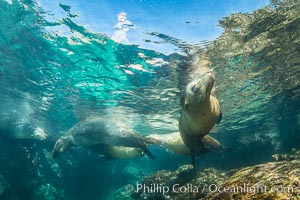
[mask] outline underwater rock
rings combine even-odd
[[[207,192],[201,189],[207,185],[214,184],[218,184],[225,180],[227,177],[224,173],[217,170],[211,168],[198,171],[194,170],[192,165],[184,165],[179,168],[175,171],[170,171],[162,170],[155,173],[147,177],[139,184],[144,187],[140,190],[132,193],[131,197],[138,200],[143,199],[199,199],[205,197]],[[167,192],[163,192],[167,190]]]
[[[291,153],[277,154],[272,155],[272,159],[275,161],[285,161],[300,160],[300,151],[295,150],[297,149],[292,149]]]
[[[4,176],[0,174],[0,199],[6,191],[8,188],[9,190],[10,185],[9,184],[6,180]]]
[[[40,199],[46,200],[50,200],[63,199],[63,192],[58,190],[50,184],[48,183],[46,183],[39,186],[39,187],[35,189],[33,196],[33,199],[41,200]]]
[[[261,8],[251,13],[239,13],[233,14],[220,20],[220,26],[225,30],[215,41],[208,46],[206,54],[211,62],[218,81],[218,96],[221,102],[222,111],[226,114],[218,129],[224,132],[230,131],[230,137],[227,137],[227,133],[221,135],[219,139],[222,141],[222,135],[226,135],[226,141],[231,143],[234,147],[242,147],[249,150],[247,153],[256,155],[262,159],[271,155],[278,151],[287,151],[291,148],[299,146],[299,128],[298,124],[299,108],[298,104],[299,100],[300,76],[299,70],[300,66],[299,54],[300,38],[299,32],[300,24],[299,12],[300,4],[299,0],[275,0],[271,1],[271,5]],[[241,158],[245,155],[245,151],[237,151],[241,153],[235,157]],[[253,153],[254,148],[256,150],[260,149],[261,153]],[[238,94],[239,98],[232,98],[232,94]],[[245,145],[250,146],[252,148],[245,148]],[[230,162],[226,157],[226,162]],[[278,158],[280,161],[284,158]],[[251,129],[255,126],[255,130]],[[230,159],[234,161],[238,159]]]
[[[120,188],[116,191],[114,191],[112,195],[108,195],[113,197],[107,199],[110,200],[116,200],[114,199],[122,200],[126,200],[131,199],[131,195],[130,197],[131,194],[125,191],[124,188]]]
[[[294,161],[272,162],[254,166],[244,168],[235,172],[230,178],[221,184],[218,188],[222,188],[220,192],[218,191],[211,193],[206,197],[209,199],[266,199],[270,200],[287,199],[297,199],[300,194],[300,183],[299,179],[300,171],[300,163],[299,159]],[[227,188],[227,192],[224,190]]]
[[[274,154],[272,157],[273,160],[278,162],[281,161],[288,161],[295,160],[295,157],[293,155],[285,154]]]
[[[141,178],[144,177],[150,173],[146,171],[144,171],[146,170],[142,167],[134,163],[132,163],[129,165],[124,167],[122,172],[127,174],[132,180],[133,181],[137,179],[137,178]]]
[[[300,195],[300,182],[299,178],[300,174],[300,163],[299,156],[292,156],[296,159],[292,161],[271,162],[230,171],[226,172],[222,172],[214,169],[204,169],[196,171],[192,170],[192,166],[188,165],[183,166],[175,171],[167,171],[163,170],[146,177],[141,184],[143,188],[134,191],[131,196],[135,200],[146,199],[187,199],[213,199],[217,200],[222,199],[266,199],[270,200],[287,199],[297,199]],[[296,154],[299,155],[300,151]]]
[[[223,67],[228,64],[231,66],[235,65],[242,71],[235,70],[232,75],[242,79],[246,77],[242,72],[244,70],[251,74],[252,78],[256,76],[261,76],[265,77],[267,86],[271,92],[275,94],[284,91],[293,89],[299,85],[299,72],[295,69],[299,69],[299,33],[298,31],[300,26],[299,11],[300,5],[299,1],[293,0],[285,0],[281,1],[272,1],[272,4],[257,10],[252,13],[236,13],[222,19],[219,22],[224,31],[214,43],[208,47],[207,55],[215,68],[218,74],[222,74]],[[218,77],[218,82],[222,84],[222,80]],[[239,63],[234,63],[234,60],[239,60]],[[259,63],[259,67],[256,67],[255,63]],[[250,61],[252,64],[248,65],[246,63]],[[222,91],[221,87],[218,91]]]

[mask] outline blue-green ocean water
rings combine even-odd
[[[111,117],[121,116],[129,125],[142,134],[146,135],[154,133],[161,134],[177,130],[180,108],[179,104],[181,84],[181,64],[188,60],[187,56],[176,54],[166,55],[155,51],[142,49],[137,46],[116,43],[103,34],[94,33],[75,23],[71,14],[57,21],[47,21],[49,13],[30,0],[8,2],[0,0],[0,85],[1,113],[13,112],[25,117],[45,130],[49,136],[46,141],[20,140],[8,137],[6,133],[1,132],[0,149],[0,199],[115,199],[115,192],[127,184],[132,183],[157,170],[166,169],[176,169],[181,165],[190,163],[190,158],[173,154],[158,147],[149,147],[157,159],[152,161],[146,157],[126,160],[104,160],[85,148],[73,149],[54,161],[50,155],[54,141],[77,122],[89,116],[96,115]],[[215,74],[217,79],[217,94],[221,104],[223,115],[222,122],[211,131],[211,135],[218,139],[225,147],[221,152],[213,152],[198,159],[198,164],[201,168],[212,167],[225,170],[270,161],[272,154],[279,152],[288,152],[293,148],[299,148],[300,98],[299,23],[299,3],[295,1],[286,9],[286,4],[278,4],[268,10],[256,11],[246,28],[242,25],[247,16],[236,16],[220,19],[220,24],[226,31],[215,41],[203,43]],[[156,37],[176,45],[183,52],[187,50],[188,45],[164,34],[152,33]],[[65,29],[67,33],[58,32],[60,28]]]

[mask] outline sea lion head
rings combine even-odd
[[[187,84],[181,99],[181,106],[182,106],[184,110],[188,111],[191,107],[192,106],[197,106],[202,105],[206,102],[209,101],[210,96],[215,83],[215,78],[212,72],[208,71],[208,72],[198,78],[196,78]]]

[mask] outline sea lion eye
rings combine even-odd
[[[193,85],[191,89],[191,91],[195,93],[197,89],[196,85]]]

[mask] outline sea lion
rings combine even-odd
[[[195,166],[195,159],[197,151],[201,151],[204,149],[204,145],[202,139],[205,135],[207,135],[216,123],[219,123],[222,117],[220,106],[218,101],[214,94],[215,86],[215,78],[212,72],[208,70],[208,66],[209,62],[201,61],[198,65],[194,63],[190,68],[193,70],[190,73],[194,72],[196,74],[188,83],[185,87],[180,102],[182,109],[181,115],[179,121],[179,131],[184,143],[191,151],[192,159],[193,166]]]
[[[92,151],[96,152],[97,154],[105,156],[106,159],[128,159],[133,158],[142,157],[146,154],[139,148],[131,147],[119,146],[101,145],[96,145],[96,146],[89,147],[93,150]]]
[[[162,146],[175,153],[182,155],[192,155],[192,153],[190,149],[185,145],[179,132],[171,132],[173,133],[165,134],[152,134],[146,137],[161,141],[161,146]],[[202,142],[204,145],[205,149],[209,151],[213,151],[218,150],[222,148],[222,146],[217,140],[212,137],[208,135],[206,135],[202,138]]]
[[[56,142],[53,149],[52,153],[52,157],[57,157],[57,155],[64,152],[71,146],[85,146],[90,147],[98,145],[116,146],[133,147],[140,148],[149,158],[153,159],[156,158],[152,154],[147,147],[147,144],[156,144],[157,141],[146,137],[136,132],[132,129],[123,123],[112,119],[101,117],[93,117],[79,122],[72,127],[65,135],[60,137]]]
[[[44,130],[33,123],[30,120],[23,116],[19,113],[15,111],[10,111],[12,112],[4,112],[0,114],[0,132],[4,133],[8,138],[19,139],[33,139],[44,140],[48,137]]]

